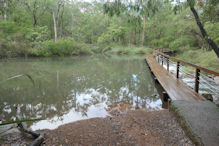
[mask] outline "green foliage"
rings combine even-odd
[[[112,47],[112,48],[109,52],[114,54],[125,55],[134,55],[139,54],[137,55],[146,54],[150,54],[154,51],[150,48],[146,47],[142,47],[128,46],[114,46],[116,47]]]
[[[205,28],[207,31],[209,35],[210,37],[211,35],[211,37],[215,42],[218,46],[219,44],[219,23],[212,23],[208,21],[208,22],[205,23]]]
[[[32,55],[35,56],[42,56],[46,57],[51,56],[67,56],[83,54],[88,54],[92,53],[90,51],[85,44],[81,43],[77,43],[73,40],[71,39],[68,39],[64,40],[60,40],[56,42],[51,41],[47,41],[42,44],[42,49],[33,49],[32,51]]]
[[[102,53],[103,49],[104,51],[104,46],[98,45],[91,45],[89,46],[91,51],[94,53]]]
[[[176,16],[173,11],[174,7],[170,1],[153,0],[145,1],[136,0],[135,2],[129,2],[121,0],[104,3],[95,1],[91,3],[85,2],[72,2],[62,1],[62,2],[50,0],[31,0],[27,1],[21,0],[14,4],[10,3],[8,7],[7,21],[3,20],[3,8],[0,17],[0,57],[36,56],[61,56],[85,54],[109,52],[119,54],[143,54],[148,52],[143,49],[132,49],[137,47],[132,47],[141,45],[142,39],[142,32],[145,32],[144,45],[150,48],[168,48],[180,53],[193,49],[200,49],[209,50],[206,42],[202,36],[191,12],[188,6],[196,4],[195,0],[188,0],[188,3],[182,4],[178,2],[176,6],[179,12]],[[195,7],[203,21],[205,28],[210,37],[218,44],[219,42],[219,26],[217,21],[218,2],[215,0],[209,0],[201,6]],[[54,23],[51,11],[55,11],[57,22],[57,29],[58,41],[54,43]],[[116,49],[111,46],[124,46]],[[146,24],[145,28],[143,21],[145,17]],[[182,9],[183,5],[187,5],[186,9]],[[104,14],[108,13],[110,16]],[[36,24],[33,23],[35,19]],[[109,48],[113,48],[111,51]]]
[[[181,54],[177,55],[177,57],[185,60],[189,62],[203,66],[211,69],[217,71],[219,71],[219,58],[217,58],[216,54],[212,51],[196,50],[188,50]]]
[[[202,17],[204,21],[217,22],[218,24],[219,16],[218,14],[219,10],[219,1],[217,0],[209,0],[207,1],[206,1],[205,5],[202,6],[203,10],[203,12]]]
[[[7,21],[4,21],[0,22],[0,57],[12,57],[21,56],[25,56],[29,53],[28,50],[29,47],[25,38],[25,37],[27,33],[28,32],[26,27],[22,27],[17,25],[13,22]]]
[[[123,42],[121,43],[125,44],[125,37],[127,33],[127,29],[126,27],[122,27],[117,25],[111,25],[113,26],[109,26],[107,31],[101,35],[98,39],[98,43],[103,44],[108,44],[112,42]]]
[[[47,26],[43,26],[43,27],[38,26],[34,28],[29,28],[28,30],[28,34],[26,35],[26,39],[30,41],[31,42],[31,46],[33,47],[38,45],[38,44],[48,40],[49,36],[48,26],[47,28]]]
[[[113,2],[106,2],[103,6],[105,14],[106,12],[109,16],[113,17],[112,16],[116,15],[118,16],[127,9],[127,8],[123,2],[121,1],[123,0],[116,0]]]
[[[111,43],[112,37],[110,34],[111,33],[103,33],[98,39],[98,43],[101,44],[107,44]]]
[[[190,48],[190,46],[193,46],[194,41],[192,37],[186,36],[182,37],[176,39],[169,44],[169,48],[172,48],[170,49],[175,51],[179,49],[186,48]]]

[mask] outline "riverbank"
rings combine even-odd
[[[77,42],[71,39],[67,39],[69,40],[60,40],[57,42],[49,41],[42,43],[36,47],[34,48],[24,50],[16,49],[16,47],[14,47],[12,51],[10,48],[0,49],[0,58],[5,58],[28,57],[56,57],[77,56],[99,54],[106,55],[104,54],[111,55],[138,55],[151,54],[153,51],[153,49],[149,47],[141,46],[143,47],[132,45],[123,46],[113,45],[108,45],[88,44]],[[210,69],[215,71],[219,71],[219,59],[214,52],[215,51],[207,51],[200,49],[192,49],[188,50],[180,51],[176,52],[176,58],[179,58],[187,61]]]
[[[193,145],[182,129],[177,122],[173,114],[166,110],[147,112],[143,110],[131,110],[123,113],[116,109],[111,111],[112,117],[102,118],[94,118],[86,120],[79,121],[63,125],[54,130],[43,130],[48,133],[44,145],[58,145],[62,144],[67,145],[73,144],[78,145],[133,145],[188,145]]]
[[[181,52],[183,53],[178,53],[177,52],[176,57],[187,61],[188,62],[199,65],[203,67],[205,67],[215,71],[219,72],[219,58],[218,58],[213,50],[209,51],[201,50],[202,49],[198,49],[194,50],[188,50]]]
[[[43,145],[103,145],[162,145],[193,145],[189,138],[185,134],[185,133],[177,122],[177,121],[172,112],[167,111],[169,110],[152,111],[148,112],[144,110],[140,109],[136,110],[130,110],[122,112],[116,108],[109,112],[112,115],[105,118],[93,118],[85,120],[82,120],[63,125],[53,130],[40,130],[47,133],[46,138]],[[7,136],[8,140],[7,140],[2,137],[4,144],[11,144],[13,143],[17,145],[30,144],[30,137],[25,138],[17,135],[18,136]]]

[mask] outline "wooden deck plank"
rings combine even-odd
[[[178,79],[174,77],[164,68],[157,62],[153,56],[152,54],[151,56],[147,56],[146,59],[149,66],[161,85],[165,90],[168,94],[171,99],[174,100],[195,100],[205,100],[204,97],[203,97],[197,93],[193,90],[183,83]]]

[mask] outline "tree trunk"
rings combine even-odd
[[[53,9],[52,11],[53,20],[54,26],[54,41],[57,42],[57,24],[55,14]]]
[[[72,17],[71,28],[71,32],[73,38],[74,36],[74,32],[73,34],[74,28],[74,16],[72,12]]]
[[[219,59],[219,49],[217,45],[207,34],[207,33],[204,28],[196,11],[195,8],[190,6],[190,10],[191,10],[195,18],[197,24],[199,28],[204,39],[206,39],[208,43],[209,44],[216,54]]]
[[[37,17],[34,13],[33,15],[33,19],[34,21],[33,26],[36,27],[37,25]]]
[[[131,30],[131,34],[129,40],[129,45],[133,44],[134,32],[135,31]]]
[[[137,37],[137,31],[135,27],[134,34],[134,45],[138,44],[137,43],[136,39]]]
[[[4,9],[4,19],[6,22],[7,18],[7,11],[5,7]]]
[[[145,32],[146,22],[146,18],[144,16],[144,20],[142,21],[144,21],[142,33],[142,47],[144,44]]]
[[[4,0],[6,1],[3,1],[4,13],[4,19],[6,22],[7,18],[7,10],[8,4],[8,0]]]
[[[37,23],[37,18],[36,14],[37,10],[37,0],[35,0],[32,13],[33,15],[33,26],[36,27]],[[31,10],[31,9],[30,8],[30,10]]]
[[[63,21],[64,9],[65,11],[64,7],[62,7],[61,18],[60,17],[61,22],[60,23],[60,28],[61,26],[60,31],[61,37],[65,36],[64,35],[64,28],[63,23],[64,19]]]

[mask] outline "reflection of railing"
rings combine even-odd
[[[202,75],[203,76],[207,77],[205,76],[207,75],[201,74],[201,71],[212,75],[215,76],[219,76],[219,72],[214,71],[197,65],[187,62],[183,60],[172,57],[165,54],[161,52],[156,50],[156,51],[153,52],[153,56],[158,58],[157,59],[158,63],[161,63],[162,67],[164,64],[164,60],[165,62],[167,67],[167,71],[169,71],[169,68],[170,62],[176,62],[176,78],[179,78],[179,72],[183,70],[180,69],[181,65],[181,64],[191,66],[189,67],[195,68],[195,84],[194,89],[198,94],[199,88],[200,79],[203,79]]]

